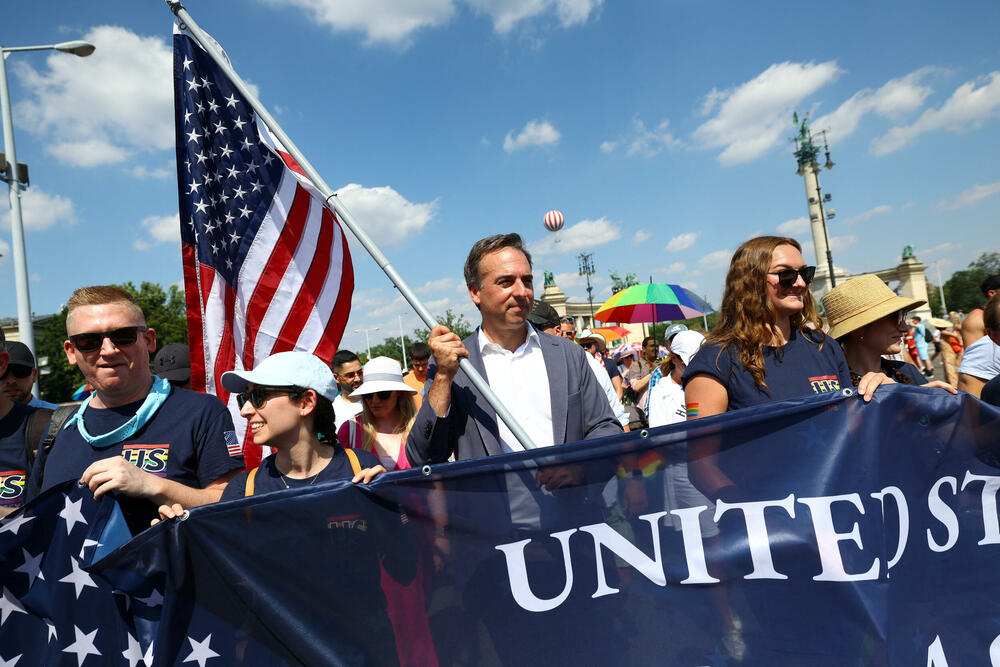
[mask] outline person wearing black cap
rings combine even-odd
[[[540,331],[556,336],[560,336],[560,317],[552,306],[542,301],[536,301],[527,319],[532,324]]]
[[[28,427],[29,418],[35,409],[15,400],[5,391],[0,393],[0,518],[19,508],[24,502],[30,464],[25,432]],[[9,377],[8,368],[9,353],[5,349],[3,334],[0,330],[0,376]]]
[[[191,389],[190,353],[187,345],[180,343],[171,343],[164,346],[155,356],[153,364],[153,373],[159,377],[167,379],[173,387]]]
[[[59,406],[32,396],[32,389],[38,377],[38,372],[35,359],[30,350],[25,344],[17,341],[6,342],[6,349],[10,356],[6,370],[0,379],[0,386],[5,394],[12,400],[27,404],[32,407],[40,407],[50,409],[54,409]]]

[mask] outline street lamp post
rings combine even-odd
[[[371,360],[371,357],[369,331],[380,331],[379,327],[371,327],[373,328],[355,329],[354,332],[359,333],[364,330],[366,340],[367,360]]]
[[[0,47],[0,107],[2,115],[5,162],[3,166],[8,185],[11,214],[12,244],[18,312],[18,326],[20,339],[34,355],[35,351],[22,217],[20,198],[20,189],[8,82],[6,68],[6,59],[9,53],[25,51],[57,50],[83,57],[89,56],[95,49],[94,45],[81,41],[71,41],[57,44],[16,47]],[[37,396],[37,384],[33,390]]]

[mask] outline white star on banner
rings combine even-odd
[[[50,619],[45,618],[41,619],[46,623],[47,627],[47,643],[54,638],[58,641],[58,636],[56,627],[54,623]]]
[[[161,606],[164,599],[162,594],[158,590],[154,589],[148,597],[144,598],[134,598],[139,602],[149,607],[154,607]]]
[[[15,612],[27,614],[19,602],[10,592],[5,586],[0,595],[0,627],[5,623],[10,614]]]
[[[4,659],[0,655],[0,667],[15,667],[15,666],[22,656],[24,654],[19,654],[9,660]]]
[[[92,547],[99,547],[104,545],[97,541],[89,539],[85,539],[82,545],[79,556],[81,560],[85,557],[85,552],[87,548]]]
[[[89,634],[84,634],[78,627],[74,625],[75,641],[61,651],[63,652],[76,654],[78,663],[78,667],[81,667],[83,663],[88,655],[102,655],[95,645],[94,640],[98,632],[97,628]]]
[[[132,634],[127,633],[128,648],[122,652],[122,656],[129,662],[129,667],[136,667],[140,662],[144,665],[152,665],[151,655],[152,643],[148,652],[150,660],[147,663],[147,656],[143,654],[141,646]]]
[[[21,549],[24,558],[24,562],[20,567],[15,568],[14,572],[21,572],[27,575],[29,580],[29,588],[33,585],[36,578],[43,580],[45,579],[40,570],[41,559],[45,556],[43,552],[36,556],[32,556],[25,548]]]
[[[192,651],[187,658],[182,661],[187,662],[197,661],[200,667],[205,667],[205,662],[210,659],[220,655],[210,648],[211,632],[205,639],[200,642],[196,642],[192,637],[187,637],[192,647]]]
[[[85,587],[97,587],[93,580],[87,572],[79,568],[79,564],[77,559],[71,557],[72,572],[58,581],[62,583],[71,583],[75,586],[76,598],[79,599],[80,595]]]
[[[6,521],[0,522],[0,534],[7,532],[11,532],[16,536],[20,527],[35,519],[35,516],[20,515],[7,519]]]
[[[64,509],[59,512],[59,516],[63,518],[66,522],[67,535],[69,535],[76,523],[81,523],[84,525],[88,525],[81,512],[82,498],[74,502],[70,501],[68,496],[64,496],[65,500]]]

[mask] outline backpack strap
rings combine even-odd
[[[259,468],[253,468],[249,473],[247,479],[245,487],[245,491],[244,496],[247,497],[254,495],[255,485],[254,479]]]
[[[345,448],[345,452],[350,460],[352,470],[355,475],[361,471],[361,466],[359,461],[357,455],[353,449],[349,448]]]
[[[55,410],[44,408],[38,408],[29,415],[25,429],[25,449],[28,462],[29,472],[33,466],[38,446]]]
[[[39,473],[36,479],[31,480],[32,488],[41,489],[41,484],[47,457],[59,433],[67,421],[75,414],[79,407],[78,405],[64,405],[58,407],[52,414],[45,437],[39,446],[36,456],[40,461],[38,469]]]

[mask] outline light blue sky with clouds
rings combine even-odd
[[[449,307],[473,316],[461,279],[462,262],[472,241],[489,234],[516,230],[532,245],[537,274],[550,269],[570,298],[586,296],[575,255],[594,252],[596,296],[609,297],[610,270],[687,285],[717,303],[730,252],[751,235],[779,231],[809,242],[803,181],[794,174],[792,111],[810,112],[815,129],[827,129],[835,169],[820,175],[838,213],[830,228],[836,264],[854,272],[892,267],[907,243],[926,264],[937,260],[945,278],[987,250],[999,250],[1000,148],[1000,5],[994,2],[754,3],[639,0],[248,0],[241,2],[190,2],[193,17],[225,47],[238,71],[258,88],[263,100],[435,314]],[[181,280],[173,138],[170,11],[156,0],[85,3],[61,2],[7,3],[0,29],[0,45],[15,46],[84,38],[98,45],[94,56],[82,59],[58,53],[14,54],[8,60],[19,157],[31,167],[32,186],[23,197],[33,310],[53,313],[80,284],[149,280],[166,285]],[[356,294],[344,345],[362,350],[366,326],[375,341],[419,323],[369,257],[355,246]],[[16,316],[7,208],[0,212],[0,315]],[[556,208],[567,218],[558,245],[541,224],[545,211]]]

